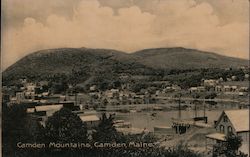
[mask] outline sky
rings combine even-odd
[[[124,51],[129,53],[146,48],[167,47],[183,47],[215,52],[222,55],[248,59],[249,57],[249,0],[2,0],[2,33],[1,42],[2,68],[4,69],[11,65],[23,57],[37,50],[54,48],[67,47],[109,48]]]

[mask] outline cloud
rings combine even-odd
[[[72,10],[72,16],[69,17],[59,13],[52,13],[47,16],[45,20],[41,20],[35,17],[27,17],[23,20],[23,24],[19,27],[11,27],[3,31],[3,43],[2,50],[3,64],[4,68],[12,64],[22,57],[34,51],[41,49],[64,47],[79,47],[102,48],[110,48],[130,52],[145,48],[158,47],[165,47],[180,46],[218,52],[222,54],[244,58],[248,58],[248,23],[244,22],[233,22],[225,25],[221,25],[220,19],[215,13],[213,8],[210,4],[205,2],[199,3],[193,0],[173,1],[162,1],[158,3],[154,3],[154,12],[145,12],[139,7],[135,5],[125,8],[119,8],[115,11],[110,7],[104,6],[95,0],[82,0]]]
[[[189,0],[191,1],[186,1],[186,4],[182,3],[173,1],[171,5],[165,1],[165,3],[161,3],[158,10],[161,16],[157,16],[158,20],[157,26],[154,27],[156,31],[160,30],[159,34],[162,38],[164,42],[170,46],[174,45],[179,46],[185,46],[187,47],[210,51],[214,51],[219,53],[225,55],[244,58],[248,58],[249,39],[248,38],[249,27],[247,22],[233,22],[222,26],[219,17],[215,14],[214,10],[210,4],[205,2],[197,4],[195,1]],[[165,27],[166,29],[161,28]],[[168,18],[166,17],[171,16]]]

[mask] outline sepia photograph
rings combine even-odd
[[[249,97],[249,72],[250,68],[249,59],[249,0],[1,0],[1,7],[1,156],[6,157],[249,157],[250,130],[249,113],[250,108]]]

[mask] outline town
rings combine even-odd
[[[3,96],[3,104],[9,106],[22,105],[26,107],[26,113],[39,121],[44,128],[49,117],[63,108],[69,109],[81,119],[87,126],[89,135],[91,135],[100,122],[103,113],[114,116],[114,126],[118,132],[125,134],[147,134],[152,133],[159,138],[158,144],[165,147],[174,147],[180,142],[186,143],[191,150],[208,155],[214,153],[215,147],[224,142],[227,134],[232,133],[241,136],[243,141],[239,151],[249,154],[249,120],[248,122],[249,114],[249,75],[247,67],[239,68],[244,71],[244,75],[240,80],[238,76],[233,75],[224,79],[222,77],[215,79],[201,79],[198,85],[185,88],[166,80],[149,81],[147,87],[137,91],[131,90],[129,83],[121,84],[119,88],[113,88],[105,90],[100,90],[97,84],[89,85],[88,89],[84,91],[76,91],[77,88],[70,84],[66,84],[67,88],[62,87],[59,85],[55,88],[49,81],[45,80],[33,82],[28,79],[24,78],[19,79],[17,85],[7,86],[3,86],[2,94]],[[202,139],[206,139],[201,142],[198,142]]]

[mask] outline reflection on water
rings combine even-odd
[[[132,125],[132,127],[139,128],[146,128],[151,131],[153,131],[154,126],[160,126],[158,125],[165,126],[171,126],[172,124],[171,118],[178,118],[178,111],[156,111],[158,112],[152,111],[146,111],[148,112],[124,113],[117,113],[116,115],[116,119],[119,120],[124,120],[130,122]],[[211,111],[206,111],[206,116],[208,116],[208,122],[209,124],[213,124],[215,120],[217,120],[220,115],[222,111],[223,110],[215,110]],[[184,119],[193,118],[195,115],[194,111],[190,110],[188,111],[184,110],[186,111],[181,111],[181,117]],[[204,114],[203,110],[199,110],[198,112],[197,110],[197,116],[203,116]],[[156,115],[152,117],[152,113],[156,113]]]

